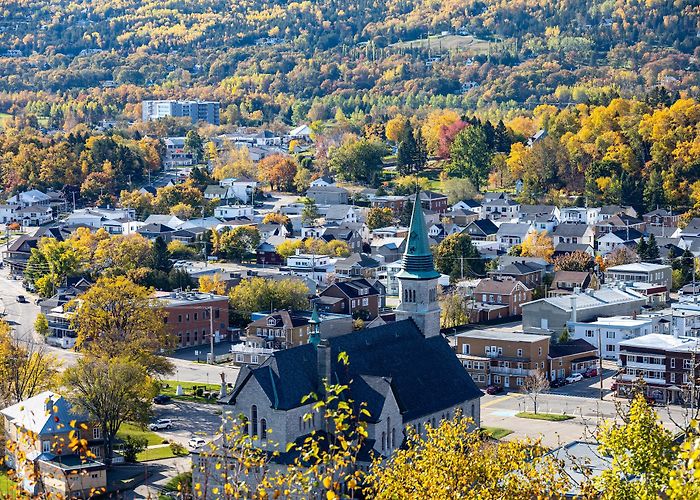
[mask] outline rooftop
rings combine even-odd
[[[642,262],[636,263],[624,264],[607,268],[607,271],[620,272],[648,272],[659,271],[663,270],[670,269],[670,266],[666,265],[657,264],[651,263]]]
[[[484,330],[478,330],[474,329],[457,335],[458,338],[465,338],[489,340],[498,340],[516,342],[534,343],[542,341],[549,341],[552,336],[546,335],[539,335],[508,331]]]

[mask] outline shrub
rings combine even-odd
[[[148,446],[148,441],[146,437],[126,435],[122,440],[122,453],[126,462],[130,462],[131,463],[136,462],[138,454],[146,450]]]

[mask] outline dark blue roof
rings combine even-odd
[[[350,385],[349,397],[358,402],[365,401],[372,417],[378,416],[390,389],[395,396],[404,419],[409,420],[450,408],[482,395],[444,338],[440,336],[425,338],[411,318],[329,339],[332,382]],[[279,409],[289,409],[301,406],[302,398],[311,393],[318,393],[317,350],[310,343],[302,346],[276,352],[259,367],[243,370],[232,393],[223,399],[221,403],[234,404],[238,393],[252,376],[259,383],[273,407]],[[349,361],[347,366],[338,362],[338,355],[341,351],[347,353]]]

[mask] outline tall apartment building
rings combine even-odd
[[[144,100],[142,103],[142,121],[151,121],[166,117],[190,117],[192,124],[202,121],[216,125],[220,125],[220,103],[215,101],[187,101],[165,100]]]

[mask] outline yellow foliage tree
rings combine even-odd
[[[207,293],[211,293],[221,295],[226,295],[226,283],[222,280],[218,274],[215,274],[210,276],[205,275],[200,277],[198,283],[200,292]]]
[[[552,238],[548,236],[547,230],[535,231],[528,234],[521,244],[521,255],[523,256],[541,258],[550,261],[554,252],[554,247]]]
[[[456,111],[448,109],[442,110],[435,110],[429,113],[421,128],[422,135],[426,142],[427,147],[430,152],[434,154],[437,150],[439,143],[440,134],[443,127],[448,127],[460,119],[460,115]]]

